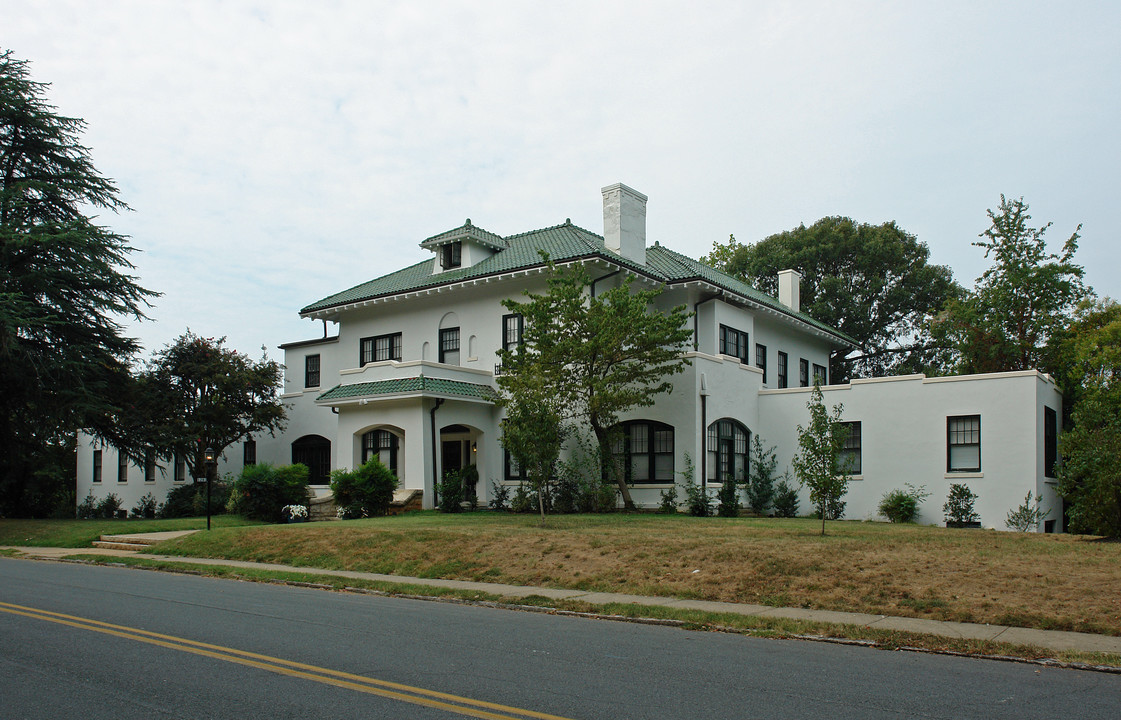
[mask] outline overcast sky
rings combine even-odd
[[[465,220],[505,236],[565,221],[602,233],[601,186],[621,181],[648,195],[648,239],[697,258],[732,234],[745,243],[835,214],[874,224],[891,220],[918,237],[968,287],[989,264],[974,242],[1002,194],[1026,199],[1035,224],[1055,223],[1047,236],[1054,251],[1082,223],[1079,259],[1098,294],[1121,297],[1117,207],[1121,161],[1121,3],[839,2],[371,2],[41,1],[3,2],[0,46],[31,62],[32,78],[52,84],[48,98],[64,114],[88,121],[85,137],[99,171],[115,180],[133,212],[99,219],[132,239],[140,284],[161,293],[148,322],[128,327],[152,351],[190,328],[258,356],[261,348],[318,336],[322,326],[298,317],[299,308],[345,288],[432,256],[417,244]]]

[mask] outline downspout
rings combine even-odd
[[[431,455],[434,481],[433,484],[433,499],[434,507],[438,505],[438,495],[439,475],[437,463],[437,452],[438,438],[436,430],[435,412],[445,402],[445,398],[436,398],[435,404],[430,411],[430,424],[432,436],[432,450]]]
[[[590,294],[592,298],[596,297],[595,287],[597,282],[601,281],[619,274],[621,270],[616,271],[608,274],[593,280],[590,286]]]
[[[706,493],[707,475],[707,398],[708,394],[706,381],[706,377],[702,372],[701,379],[700,397],[701,405],[701,441],[700,445],[701,461],[701,483],[702,497]]]

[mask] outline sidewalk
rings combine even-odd
[[[514,598],[538,596],[559,600],[575,600],[595,605],[627,603],[764,617],[769,617],[844,624],[957,638],[987,640],[1040,647],[1057,651],[1077,651],[1121,654],[1121,637],[1072,632],[1021,628],[999,625],[964,623],[846,612],[773,607],[769,606],[612,593],[510,585],[495,583],[411,577],[232,560],[146,554],[140,555],[137,551],[94,548],[15,547],[14,549],[31,558],[52,559],[78,555],[131,556],[190,564],[220,565],[240,568],[316,574],[374,581],[468,590]]]

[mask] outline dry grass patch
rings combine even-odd
[[[813,521],[617,515],[551,517],[543,528],[534,517],[487,513],[454,516],[418,513],[396,517],[344,522],[234,528],[194,535],[159,546],[153,552],[262,561],[312,567],[642,594],[1083,631],[1121,635],[1121,545],[1078,536],[1023,534],[856,522],[828,523],[828,535],[822,539]]]

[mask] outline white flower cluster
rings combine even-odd
[[[308,507],[301,505],[287,505],[282,508],[282,511],[287,517],[295,519],[302,519],[308,517]]]

